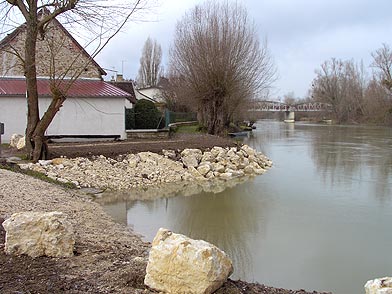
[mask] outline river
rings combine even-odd
[[[207,240],[227,252],[234,262],[235,272],[232,278],[258,282],[275,287],[324,291],[330,291],[336,294],[364,294],[363,284],[370,279],[392,275],[392,128],[357,126],[338,126],[303,123],[287,124],[275,121],[261,121],[256,124],[257,129],[244,142],[264,153],[274,162],[274,166],[265,174],[217,194],[203,192],[195,195],[184,197],[179,196],[147,201],[136,201],[130,200],[104,205],[105,209],[119,222],[126,223],[145,236],[146,240],[151,241],[159,227],[164,227],[197,239]]]

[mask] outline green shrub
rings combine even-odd
[[[131,109],[127,109],[126,107],[125,112],[125,126],[126,130],[133,129],[135,129],[135,113],[133,108]]]
[[[161,117],[161,115],[154,103],[150,101],[145,99],[142,99],[137,101],[134,108],[135,122],[135,128],[138,129],[154,129],[158,128],[160,123]]]

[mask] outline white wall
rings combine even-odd
[[[125,99],[125,104],[124,104],[126,108],[131,109],[134,107],[134,104],[132,103],[127,99]]]
[[[65,101],[63,106],[57,114],[48,129],[45,135],[120,135],[122,139],[126,139],[125,127],[124,104],[124,98],[70,98]],[[2,142],[9,142],[11,135],[15,133],[24,134],[26,126],[26,119],[27,107],[25,98],[16,98],[12,97],[8,98],[0,97],[0,122],[5,123],[5,133],[2,137]],[[42,115],[50,102],[50,98],[44,98],[40,100],[40,114]]]
[[[141,89],[135,91],[135,95],[137,100],[144,99],[148,99],[147,97],[154,99],[151,101],[156,102],[164,102],[162,91],[160,88],[152,87],[151,88],[147,88]]]

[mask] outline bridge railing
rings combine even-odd
[[[255,101],[249,110],[252,111],[259,111],[280,112],[278,111],[284,112],[288,111],[299,112],[305,112],[328,111],[332,111],[332,107],[330,104],[319,102],[312,102],[295,104],[291,105],[275,101]]]

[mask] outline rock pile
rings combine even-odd
[[[385,277],[378,279],[370,280],[364,285],[366,294],[392,294],[392,277]]]
[[[249,146],[245,145],[240,148],[234,147],[230,148],[214,147],[209,151],[203,152],[198,149],[186,149],[179,153],[172,150],[163,150],[163,155],[149,152],[144,152],[119,156],[117,159],[107,158],[101,155],[91,159],[78,157],[74,159],[58,158],[47,161],[40,161],[36,164],[31,163],[18,165],[23,169],[28,169],[43,173],[49,177],[65,183],[72,183],[79,187],[93,187],[114,190],[126,190],[138,187],[143,187],[165,183],[174,183],[184,181],[197,181],[202,182],[216,180],[222,180],[226,181],[236,178],[263,174],[273,163],[261,153],[257,152]]]

